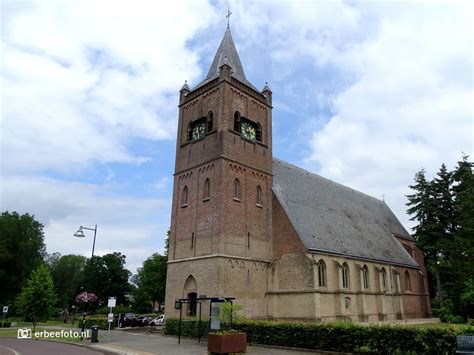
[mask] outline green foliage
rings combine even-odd
[[[9,328],[11,326],[11,322],[9,321],[5,321],[3,324],[3,328]]]
[[[278,322],[266,321],[246,321],[235,324],[234,329],[246,333],[250,343],[341,352],[367,352],[388,354],[399,352],[403,353],[410,352],[421,354],[433,354],[454,353],[457,346],[455,336],[464,334],[465,330],[456,332],[450,329],[435,327],[418,328],[407,326],[386,325],[382,326],[372,325],[359,325],[348,322],[336,322],[327,324]],[[196,337],[198,322],[194,320],[188,320],[182,324],[182,336]],[[164,334],[177,335],[179,319],[167,319],[164,329]]]
[[[134,292],[135,301],[134,304],[134,308],[138,311],[145,311],[147,308],[151,310],[151,302],[162,304],[164,301],[166,284],[167,262],[167,257],[156,253],[155,253],[144,261],[142,268],[138,268],[138,273],[135,278],[135,282],[137,286]]]
[[[120,314],[129,313],[130,311],[129,307],[123,306],[117,306],[113,308],[113,313],[116,314]],[[104,307],[97,309],[95,312],[96,315],[108,315],[110,312],[110,308],[108,307]]]
[[[28,214],[20,215],[16,212],[9,213],[8,211],[1,214],[0,219],[0,283],[1,287],[0,298],[0,304],[11,304],[25,284],[32,271],[42,263],[45,252],[43,225],[34,219],[34,217]]]
[[[197,338],[199,334],[199,321],[195,318],[186,318],[182,320],[181,329],[181,335],[185,337],[193,337]],[[167,318],[163,328],[163,334],[168,335],[178,335],[179,331],[179,319]],[[201,325],[201,335],[204,336],[209,332],[209,324],[207,320],[202,320]]]
[[[22,290],[17,300],[16,306],[17,306],[19,312],[25,317],[33,321],[33,327],[36,328],[36,325],[39,320],[47,320],[52,313],[54,309],[53,307],[57,300],[56,294],[54,292],[54,285],[48,268],[44,265],[40,265],[32,274],[28,280],[26,285]]]
[[[226,301],[220,304],[220,312],[218,318],[223,324],[224,328],[230,329],[232,324],[243,320],[245,318],[238,313],[243,309],[243,306],[239,304],[234,304],[229,301]]]
[[[140,287],[136,287],[132,292],[133,296],[132,309],[133,312],[138,313],[143,313],[152,312],[153,309],[150,297],[149,297],[144,288]]]
[[[418,247],[424,252],[429,282],[434,289],[440,308],[440,317],[455,323],[460,320],[458,316],[472,316],[474,311],[474,304],[469,281],[474,273],[474,188],[473,163],[468,161],[467,156],[463,156],[454,170],[450,172],[443,163],[435,178],[430,181],[426,179],[424,169],[420,170],[415,176],[415,184],[410,186],[414,193],[408,196],[408,212],[411,216],[411,220],[419,223],[413,228]],[[447,308],[444,304],[445,300],[451,301]]]
[[[125,294],[132,288],[128,282],[131,273],[125,268],[126,256],[121,254],[119,251],[101,256],[95,256],[87,260],[84,270],[84,290],[88,292],[92,292],[96,294],[100,302],[104,304],[107,302],[108,297],[112,296],[117,297],[117,304],[125,304]]]
[[[84,270],[86,262],[86,257],[79,255],[66,255],[61,257],[59,253],[55,253],[48,259],[48,264],[50,268],[56,290],[58,294],[58,306],[64,309],[70,308],[75,302],[76,295],[80,293],[81,291],[80,287],[83,286],[84,280]]]
[[[454,307],[453,302],[449,299],[447,299],[444,303],[443,307],[437,310],[436,314],[437,318],[438,316],[442,322],[454,324],[464,323],[464,319],[460,316],[455,315],[454,312]]]
[[[87,316],[86,319],[85,325],[85,329],[89,329],[93,327],[98,325],[99,329],[108,330],[109,325],[107,317],[95,316]],[[78,328],[82,328],[82,318],[83,317],[79,318],[77,324],[78,324]],[[115,317],[113,322],[111,324],[111,329],[114,329],[117,322]]]

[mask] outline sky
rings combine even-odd
[[[179,92],[186,79],[192,88],[204,78],[225,31],[228,5],[231,9],[230,28],[248,80],[261,90],[267,81],[273,92],[273,148],[274,156],[386,201],[406,228],[414,226],[406,214],[406,198],[415,173],[423,167],[431,178],[443,162],[452,170],[463,154],[473,155],[473,123],[473,21],[474,7],[470,1],[262,1],[248,0],[214,1],[138,1],[45,0],[39,1],[1,0],[1,106],[0,137],[1,157],[0,210],[32,214],[43,224],[48,253],[91,255],[93,232],[85,231],[86,238],[72,237],[80,225],[91,228],[97,224],[96,256],[116,251],[126,254],[127,266],[133,273],[154,252],[163,253],[164,238],[170,222]]]

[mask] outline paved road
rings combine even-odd
[[[39,355],[52,355],[56,354],[81,355],[101,355],[105,352],[98,350],[92,350],[75,345],[71,345],[62,343],[27,339],[19,339],[2,337],[0,340],[0,355],[28,355],[32,354]]]
[[[163,336],[158,333],[149,334],[143,328],[135,330],[127,331],[111,331],[109,339],[107,337],[107,331],[99,330],[99,343],[93,344],[88,340],[83,343],[87,348],[75,345],[39,340],[35,340],[0,337],[0,355],[28,355],[32,354],[39,355],[100,355],[104,354],[141,355],[149,355],[153,354],[164,355],[207,355],[207,343],[205,339],[200,343],[195,339],[181,339],[180,345],[176,337]],[[294,350],[249,346],[246,354],[255,355],[298,355],[321,354],[316,352],[302,352]]]
[[[100,342],[92,347],[96,349],[104,349],[113,352],[124,354],[149,355],[153,354],[164,355],[207,355],[207,343],[204,339],[200,344],[196,339],[181,339],[181,344],[178,344],[178,339],[174,337],[164,336],[160,334],[149,334],[138,331],[111,331],[109,342],[107,342],[106,331],[102,331],[99,338]],[[257,355],[295,355],[302,354],[307,355],[320,353],[294,351],[286,349],[278,349],[261,347],[249,346],[246,354]]]

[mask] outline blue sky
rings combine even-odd
[[[90,254],[92,233],[85,240],[72,237],[80,224],[90,227],[98,223],[97,254],[119,251],[127,255],[127,266],[134,272],[152,252],[163,252],[163,239],[170,222],[171,198],[177,116],[178,91],[186,79],[192,88],[205,76],[225,30],[227,2],[198,0],[161,3],[152,1],[14,1],[2,0],[2,31],[1,209],[33,214],[44,224],[48,252]],[[273,150],[275,156],[372,195],[384,199],[408,229],[411,225],[405,213],[405,195],[416,171],[423,167],[432,173],[444,162],[452,169],[463,153],[473,154],[473,30],[473,6],[467,1],[400,2],[394,1],[229,1],[232,12],[230,26],[247,78],[259,89],[268,81],[273,93]]]

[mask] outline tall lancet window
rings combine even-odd
[[[210,179],[208,178],[207,177],[204,184],[204,188],[203,199],[205,200],[209,200],[210,198]]]

